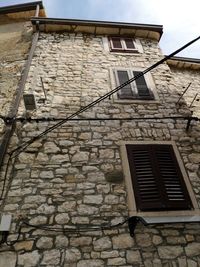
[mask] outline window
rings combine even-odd
[[[136,200],[137,208],[143,211],[152,210],[168,210],[191,209],[191,203],[183,178],[177,161],[171,145],[126,145],[127,152],[131,175],[132,182],[135,196]]]
[[[132,142],[123,144],[123,164],[126,180],[126,184],[128,192],[129,210],[131,211],[131,215],[141,216],[141,214],[154,214],[171,215],[169,214],[177,215],[190,214],[199,208],[192,189],[183,166],[180,156],[174,142]]]
[[[125,86],[119,91],[118,90],[117,95],[118,99],[123,100],[128,100],[126,99],[133,100],[152,100],[154,99],[154,95],[151,87],[150,87],[152,83],[149,79],[150,75],[145,75],[138,78],[133,82]],[[115,75],[116,85],[118,86],[130,79],[137,76],[142,71],[130,70],[115,70]]]
[[[138,45],[133,38],[129,38],[115,37],[110,37],[110,45],[111,51],[118,52],[138,52]]]

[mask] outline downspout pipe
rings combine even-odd
[[[9,118],[13,118],[5,125],[5,132],[3,136],[2,141],[0,145],[0,172],[1,172],[6,153],[12,136],[15,129],[16,122],[16,118],[21,99],[22,98],[25,86],[29,72],[32,60],[37,44],[39,36],[39,27],[37,27],[36,31],[33,35],[33,37],[31,47],[27,58],[22,76],[18,86],[16,90],[16,94],[15,98],[13,102],[14,103],[9,113]],[[41,6],[37,5],[35,15],[38,16],[40,7]]]

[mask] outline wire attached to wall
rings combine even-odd
[[[10,162],[12,159],[12,154],[9,154],[9,156],[6,166],[4,177],[3,182],[2,189],[0,197],[0,200],[4,199],[3,198],[4,193],[5,189],[6,182],[8,173],[9,166]]]
[[[190,82],[183,92],[182,93],[178,100],[176,104],[178,104],[184,95],[190,87],[192,83]]]
[[[141,72],[134,77],[127,81],[122,84],[104,95],[100,97],[96,100],[87,105],[82,108],[81,108],[76,112],[52,126],[47,129],[38,135],[32,138],[28,141],[24,142],[16,148],[10,152],[10,156],[11,158],[15,158],[34,142],[44,136],[48,133],[61,126],[68,121],[74,118],[85,111],[91,108],[102,101],[109,97],[120,90],[127,85],[131,83],[137,79],[141,77],[158,66],[166,61],[192,44],[198,40],[200,39],[200,35],[198,37],[189,42],[177,50],[171,53],[170,55],[166,56],[162,59],[149,67],[142,72]],[[6,181],[7,177],[7,171],[4,177],[4,186],[2,191],[4,191]],[[189,128],[191,120],[188,120],[187,129]],[[8,160],[7,165],[8,166],[9,165],[9,161]],[[3,196],[3,194],[2,193],[1,196],[1,200]],[[8,167],[5,168],[8,169]]]
[[[198,37],[189,42],[177,50],[171,53],[170,55],[166,56],[143,71],[139,73],[134,77],[130,79],[122,84],[118,86],[109,92],[100,97],[96,100],[87,105],[82,108],[81,108],[76,112],[59,122],[45,130],[45,131],[34,137],[28,141],[23,143],[19,146],[16,149],[12,150],[12,154],[17,151],[19,152],[15,155],[17,156],[23,151],[31,144],[35,141],[39,139],[48,133],[61,126],[68,121],[73,118],[94,106],[112,95],[120,90],[127,85],[131,83],[137,79],[143,76],[147,73],[166,61],[189,46],[195,42],[200,39],[200,35]]]
[[[70,122],[77,121],[120,121],[139,120],[159,120],[172,119],[176,120],[179,119],[188,120],[189,118],[193,120],[200,120],[200,118],[196,117],[174,116],[157,116],[151,117],[133,117],[115,118],[75,118],[67,120]],[[36,123],[43,122],[50,122],[61,121],[65,119],[66,118],[43,117],[37,118],[27,117],[29,118],[22,117],[19,117],[15,118],[15,121],[21,121],[19,122],[24,123],[29,122],[27,123],[36,122]],[[2,117],[5,122],[8,123],[13,118],[6,117]]]
[[[64,228],[53,227],[48,225],[33,225],[26,221],[21,221],[20,224],[16,240],[8,242],[10,241],[6,240],[8,239],[9,232],[7,232],[3,233],[2,238],[2,239],[0,242],[0,246],[5,243],[6,244],[9,246],[13,246],[14,245],[18,242],[20,241],[21,232],[23,225],[33,228],[42,230],[68,234],[77,234],[89,232],[102,231],[109,230],[115,228],[122,227],[125,223],[129,222],[130,218],[126,218],[126,219],[119,223],[111,225],[112,224],[92,225],[73,225],[73,229],[72,227]]]

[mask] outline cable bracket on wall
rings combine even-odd
[[[198,93],[196,93],[189,107],[190,108],[191,108],[195,100],[198,101],[200,100],[198,98],[197,100]]]
[[[45,103],[45,102],[47,99],[47,95],[46,90],[44,86],[44,83],[42,77],[40,77],[40,79],[43,91],[44,95],[44,98],[41,98],[37,101],[40,103]]]
[[[6,117],[0,116],[0,118],[4,121],[5,125],[11,125],[16,119],[13,117]]]
[[[134,237],[135,231],[135,229],[138,223],[140,222],[144,225],[146,226],[148,225],[145,220],[141,217],[137,216],[133,216],[129,218],[128,221],[128,225],[131,238],[132,237]]]
[[[186,130],[187,131],[188,131],[191,125],[191,121],[195,120],[193,121],[199,121],[199,118],[197,117],[189,117],[185,119],[187,120],[187,121]]]
[[[191,85],[193,83],[190,82],[181,95],[178,100],[176,104],[178,104],[184,95],[187,91]],[[183,86],[183,88],[184,88],[184,87]]]

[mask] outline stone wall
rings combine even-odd
[[[146,226],[139,224],[136,229],[134,238],[130,237],[127,224],[105,230],[92,231],[89,227],[96,225],[109,224],[113,225],[123,221],[128,217],[127,196],[125,185],[123,179],[107,181],[108,174],[123,173],[120,146],[120,141],[150,140],[163,141],[175,141],[183,160],[198,201],[200,188],[199,173],[200,153],[199,138],[200,126],[195,121],[187,133],[186,128],[186,121],[170,119],[126,121],[106,121],[105,118],[124,118],[132,116],[183,116],[191,114],[186,102],[181,106],[176,104],[180,96],[180,88],[168,66],[164,63],[152,71],[153,76],[159,98],[157,102],[128,103],[124,104],[115,102],[113,98],[105,100],[82,114],[78,117],[86,119],[82,121],[70,121],[39,139],[16,157],[13,174],[9,177],[10,185],[8,193],[2,204],[2,211],[13,215],[12,232],[9,236],[9,241],[16,240],[20,222],[27,220],[32,227],[23,224],[19,241],[11,248],[4,244],[0,251],[0,266],[12,267],[17,266],[61,266],[65,267],[142,266],[148,267],[153,266],[200,266],[200,224],[174,224]],[[159,60],[162,56],[156,42],[152,40],[140,39],[145,53],[139,54],[118,54],[107,51],[100,36],[94,36],[67,34],[47,34],[41,33],[26,86],[26,92],[34,92],[37,103],[37,109],[28,115],[21,104],[19,115],[24,116],[30,115],[34,118],[64,118],[112,89],[111,76],[111,69],[117,67],[147,67]],[[26,141],[57,123],[52,121],[32,122],[17,123],[17,135],[22,138],[20,142]],[[87,229],[83,232],[64,233],[37,228],[41,223],[53,228],[60,228],[68,226],[81,225]],[[39,100],[44,97],[40,77],[42,77],[47,94],[47,100],[43,104]],[[86,120],[93,117],[98,120]]]
[[[200,90],[200,80],[199,71],[197,70],[193,70],[186,68],[185,69],[181,68],[176,68],[172,67],[171,70],[173,74],[177,88],[179,88],[180,92],[184,92],[184,91],[189,85],[188,89],[183,96],[183,101],[180,101],[179,105],[183,105],[185,104],[189,107],[192,112],[194,117],[195,116],[200,117],[200,104],[199,100]],[[194,99],[196,95],[197,94],[198,94],[195,100]],[[189,87],[190,82],[191,84]]]

